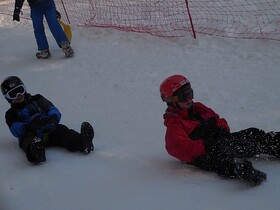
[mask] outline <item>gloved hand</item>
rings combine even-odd
[[[25,127],[25,131],[28,132],[34,133],[38,130],[42,128],[42,125],[39,125],[33,122],[28,122],[30,123],[26,123],[24,129]]]
[[[216,118],[210,118],[208,119],[203,122],[202,123],[204,127],[210,129],[208,128],[212,128],[215,127],[216,123]]]
[[[193,114],[192,119],[194,120],[203,121],[205,120],[201,117],[200,113],[197,113]]]
[[[44,135],[42,134],[50,133],[54,132],[57,126],[58,122],[57,116],[55,115],[53,115],[49,117],[45,116],[39,116],[38,119],[42,124],[40,125],[42,125],[38,131],[37,132],[37,136],[41,137]]]
[[[13,22],[15,20],[19,22],[20,20],[20,16],[21,10],[17,8],[14,10],[13,17]]]
[[[212,117],[207,119],[203,119],[200,114],[201,113],[197,113],[193,114],[193,119],[196,120],[200,121],[201,125],[202,124],[204,125],[202,126],[209,127],[215,126],[216,122],[216,118]]]
[[[39,113],[38,113],[34,115],[28,119],[30,121],[26,123],[25,128],[27,132],[33,132],[33,133],[45,126],[46,123],[48,123],[48,117]]]
[[[202,120],[199,122],[201,122],[194,130],[189,136],[194,140],[201,138],[204,138],[207,134],[208,133],[210,132],[208,131],[215,128],[216,120],[215,118],[210,118],[206,120]]]
[[[32,122],[35,124],[39,124],[37,125],[43,126],[48,123],[49,118],[47,116],[40,114],[42,113],[38,113],[32,116]]]
[[[23,108],[18,114],[19,117],[23,120],[27,120],[30,116],[29,112],[27,108]]]
[[[53,116],[48,117],[48,121],[46,122],[56,125],[58,124],[58,119],[56,115],[51,115]]]
[[[56,17],[57,19],[61,19],[61,15],[60,12],[59,13],[56,9]]]

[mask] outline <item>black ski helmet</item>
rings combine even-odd
[[[9,103],[12,103],[12,100],[7,97],[7,93],[11,90],[16,88],[17,87],[22,86],[23,90],[24,88],[24,93],[26,92],[26,88],[25,88],[24,84],[19,77],[15,76],[10,76],[5,79],[4,80],[1,84],[1,89],[2,93],[6,99]]]

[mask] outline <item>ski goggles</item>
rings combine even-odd
[[[14,100],[20,95],[24,95],[26,91],[25,87],[24,85],[21,85],[17,86],[13,88],[5,94],[5,98],[10,100]]]
[[[170,97],[163,97],[162,95],[162,100],[165,102],[173,103],[176,102],[186,102],[190,99],[193,99],[193,89],[189,86],[188,86],[182,90],[179,91],[181,92],[176,93],[174,96]]]
[[[187,102],[189,99],[193,99],[193,92],[192,88],[187,88],[189,89],[185,89],[176,94],[173,98],[174,101],[177,102]]]

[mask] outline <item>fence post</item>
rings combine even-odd
[[[188,0],[185,0],[188,14],[191,25],[193,36],[196,40],[196,34],[194,28],[192,19],[189,8]]]

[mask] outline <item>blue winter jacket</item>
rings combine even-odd
[[[27,0],[28,3],[31,8],[33,6],[44,1],[54,1],[52,0]],[[20,9],[21,9],[25,0],[15,0],[15,8]]]
[[[30,94],[26,94],[25,96],[25,100],[24,102],[19,104],[15,103],[11,103],[11,108],[7,111],[5,116],[6,120],[6,122],[11,132],[15,137],[19,138],[23,137],[26,132],[26,124],[32,122],[33,119],[39,115],[40,117],[45,118],[55,118],[57,122],[58,123],[59,123],[61,118],[61,114],[57,108],[48,100],[41,95],[39,94],[32,96]]]

